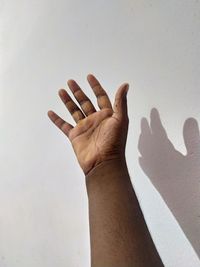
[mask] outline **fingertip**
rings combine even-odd
[[[51,115],[53,115],[53,111],[51,110],[50,109],[47,113],[47,114],[50,118]]]
[[[97,79],[94,74],[90,73],[87,75],[87,80],[90,81],[96,81]]]
[[[126,96],[129,89],[129,84],[128,83],[124,83],[118,88],[120,89],[118,89],[121,96]]]
[[[59,97],[60,96],[65,96],[63,95],[67,92],[62,88],[58,90]]]
[[[91,73],[90,72],[87,76],[87,78],[90,78],[95,76]]]
[[[129,83],[124,83],[124,86],[127,91],[129,88]]]
[[[76,81],[72,79],[68,79],[67,82],[68,85],[73,82],[74,82]]]
[[[129,90],[129,84],[127,83],[125,83],[124,88],[125,86],[124,93],[126,96]]]
[[[67,82],[67,84],[69,88],[69,89],[73,91],[73,88],[78,87],[79,87],[77,83],[74,79],[69,79]],[[65,90],[65,92],[66,92],[66,91]]]

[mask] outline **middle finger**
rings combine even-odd
[[[68,80],[67,84],[68,84],[69,87],[76,99],[79,103],[86,116],[88,116],[93,113],[97,111],[96,110],[94,106],[90,100],[85,94],[76,82],[77,81],[72,80]]]

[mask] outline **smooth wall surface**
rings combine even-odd
[[[200,92],[199,65],[200,51],[200,2],[196,0],[177,0],[91,1],[46,1],[0,0],[0,174],[0,267],[18,267],[33,266],[50,267],[56,266],[85,267],[90,265],[89,244],[89,232],[87,199],[83,173],[79,166],[72,148],[66,136],[53,125],[47,116],[47,111],[52,109],[70,123],[76,125],[58,96],[58,90],[66,85],[67,79],[75,79],[97,107],[96,100],[86,80],[86,75],[91,72],[98,78],[108,93],[113,103],[117,88],[124,82],[129,82],[130,86],[128,95],[129,131],[127,143],[127,161],[131,178],[154,241],[166,267],[199,267],[200,262],[195,251],[200,254],[199,201],[200,154],[199,137],[200,109],[199,100]]]

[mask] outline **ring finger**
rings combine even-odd
[[[81,110],[74,102],[67,92],[65,91],[67,90],[61,89],[59,91],[59,95],[61,99],[69,111],[76,122],[77,123],[81,120],[93,113],[97,111],[96,110],[89,98],[86,96],[77,83],[73,80],[68,80],[67,84],[68,84],[69,87],[76,99],[79,103],[84,113]]]

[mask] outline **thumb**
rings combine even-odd
[[[124,118],[128,118],[127,109],[127,93],[129,89],[129,84],[127,83],[125,83],[121,85],[117,91],[116,96],[115,94],[115,99],[113,109],[116,116]]]
[[[183,129],[183,134],[185,145],[187,150],[187,154],[194,154],[196,155],[200,153],[200,134],[199,130],[198,123],[195,118],[189,118],[185,121]]]

